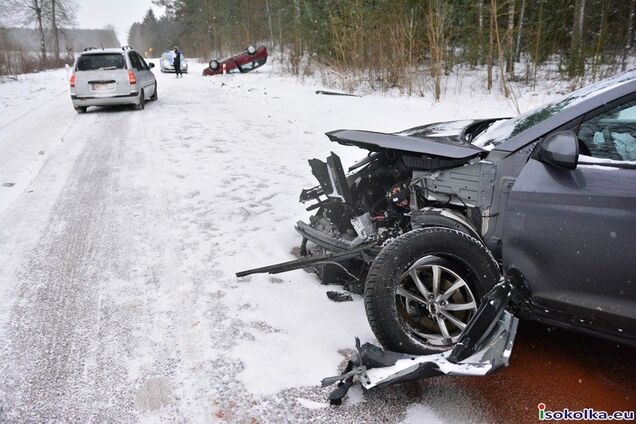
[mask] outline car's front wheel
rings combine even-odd
[[[75,111],[78,113],[86,113],[87,109],[87,107],[83,107],[79,106],[81,107],[74,107]]]
[[[209,63],[209,65],[210,69],[215,70],[217,70],[219,68],[220,64],[217,60],[211,60]]]
[[[365,306],[369,322],[374,333],[384,347],[391,350],[414,354],[423,354],[442,351],[451,348],[476,311],[481,298],[499,279],[499,266],[485,246],[478,240],[464,232],[444,227],[432,227],[412,231],[400,236],[383,249],[375,259],[368,273],[365,291]]]

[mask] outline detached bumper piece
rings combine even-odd
[[[310,256],[278,264],[242,271],[235,274],[239,278],[254,274],[261,273],[276,274],[309,267],[317,265],[332,264],[359,256],[365,252],[372,249],[377,245],[374,243],[359,246],[343,252],[338,253]]]
[[[465,329],[454,348],[450,351],[427,355],[411,355],[384,350],[374,345],[367,343],[361,346],[359,341],[356,337],[357,357],[349,362],[343,374],[323,379],[322,385],[327,386],[337,383],[337,387],[329,396],[330,405],[339,405],[352,385],[358,383],[367,389],[442,375],[473,376],[480,376],[489,374],[508,364],[519,320],[505,309],[511,304],[518,304],[521,300],[521,293],[507,281],[501,281],[484,298],[477,312]]]

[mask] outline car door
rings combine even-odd
[[[133,50],[128,52],[130,62],[137,82],[137,89],[140,91],[144,84],[143,77],[141,71],[142,65],[138,58],[137,54]]]
[[[623,339],[630,335],[636,341],[636,100],[607,106],[602,110],[583,116],[572,129],[578,136],[580,149],[578,166],[572,170],[564,169],[542,162],[534,155],[525,166],[512,187],[504,218],[503,255],[504,266],[508,273],[517,273],[522,275],[530,290],[535,308],[534,314],[546,321],[563,323],[601,333],[610,337]]]
[[[129,56],[135,75],[137,82],[137,86],[140,91],[145,87],[146,83],[146,77],[144,73],[144,68],[139,56],[135,51],[129,51]],[[148,93],[144,92],[145,98],[148,99]]]
[[[156,89],[156,84],[154,75],[151,70],[149,66],[145,60],[141,55],[138,55],[138,58],[142,66],[142,72],[144,76],[144,90],[147,97],[151,97]]]

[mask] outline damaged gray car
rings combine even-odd
[[[332,153],[325,162],[314,158],[308,162],[319,184],[301,192],[300,199],[313,213],[308,222],[298,221],[296,229],[302,237],[299,260],[241,272],[239,276],[260,272],[276,273],[301,268],[314,270],[325,284],[339,284],[364,295],[366,312],[374,334],[388,352],[367,346],[359,347],[359,358],[338,381],[370,381],[369,369],[383,367],[382,381],[401,381],[445,369],[452,373],[473,374],[480,366],[450,367],[476,355],[484,359],[489,372],[507,362],[518,316],[628,344],[636,344],[636,274],[634,246],[636,239],[636,71],[630,71],[571,93],[563,98],[514,118],[475,120],[435,123],[392,134],[352,130],[339,130],[326,133],[331,141],[368,150],[368,156],[345,171],[337,155]],[[484,298],[501,306],[496,313],[484,314]],[[427,365],[394,369],[405,360]]]

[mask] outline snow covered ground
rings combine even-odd
[[[292,250],[301,241],[292,226],[308,214],[297,201],[300,189],[316,185],[306,159],[325,157],[334,150],[347,166],[366,152],[330,143],[322,133],[339,128],[395,131],[430,122],[465,118],[515,115],[512,103],[498,95],[467,89],[461,95],[450,90],[442,103],[434,104],[430,98],[322,96],[314,94],[319,85],[279,76],[267,66],[247,75],[201,77],[202,65],[193,64],[183,79],[157,72],[159,101],[147,103],[145,111],[94,108],[79,116],[71,107],[65,69],[30,75],[0,85],[0,403],[0,422],[321,422],[489,422],[473,396],[446,378],[363,393],[354,388],[343,406],[334,410],[324,403],[330,389],[319,388],[319,379],[336,373],[355,337],[374,342],[359,296],[351,303],[331,303],[316,277],[301,271],[274,276],[258,275],[237,280],[235,271],[293,259]],[[518,99],[522,110],[544,103],[556,94],[525,93]]]

